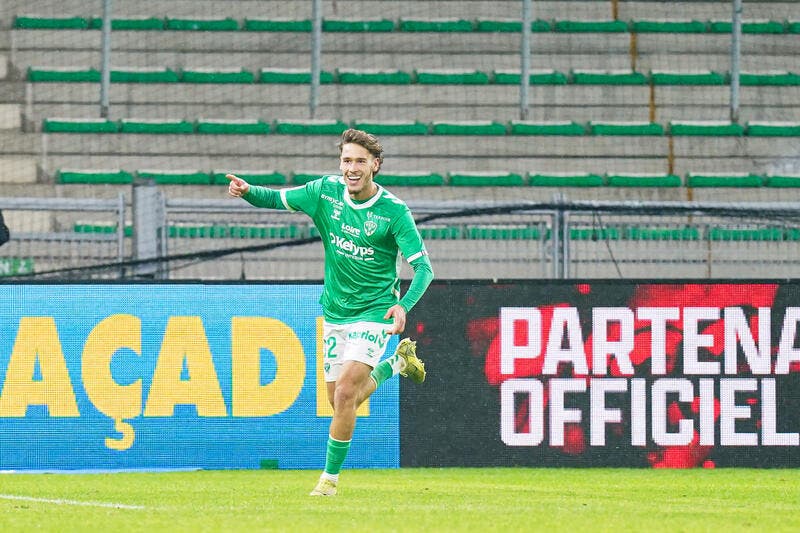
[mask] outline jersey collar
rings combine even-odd
[[[354,202],[348,194],[345,186],[344,194],[343,194],[345,203],[352,208],[357,210],[369,208],[373,206],[376,203],[383,193],[383,188],[377,183],[374,184],[377,186],[377,191],[375,195],[365,202],[359,203]],[[342,175],[339,180],[341,184],[345,185],[344,178]]]

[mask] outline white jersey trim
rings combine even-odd
[[[375,195],[364,203],[355,203],[350,197],[346,189],[346,185],[344,181],[344,177],[340,175],[339,179],[339,183],[345,186],[345,190],[343,195],[345,202],[352,208],[357,210],[370,208],[378,201],[383,194],[384,190],[379,184],[375,183],[377,187],[377,191]]]
[[[282,203],[288,211],[297,211],[291,207],[288,203],[286,196],[286,193],[287,189],[280,189],[279,194],[280,192],[280,198]]]
[[[410,263],[418,258],[422,256],[427,255],[427,251],[423,250],[419,252],[415,254],[414,254],[407,259],[407,262]]]

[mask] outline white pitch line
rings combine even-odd
[[[127,509],[145,509],[145,507],[140,505],[134,505],[104,502],[82,501],[74,500],[41,498],[7,494],[0,494],[0,499],[24,501],[42,503],[46,503],[58,505],[70,505],[96,507]]]

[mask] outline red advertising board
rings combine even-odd
[[[419,351],[426,361],[429,379],[422,387],[404,384],[401,393],[401,466],[502,465],[687,467],[744,466],[800,466],[800,282],[719,282],[657,283],[617,280],[585,282],[515,282],[501,283],[447,282],[435,284],[411,316],[410,331],[419,338]]]

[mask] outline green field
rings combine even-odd
[[[281,470],[92,474],[0,474],[0,530],[7,531],[456,531],[800,531],[800,472],[793,470],[718,469],[714,470],[580,469],[537,469],[519,468],[351,470],[342,473],[339,497],[315,498],[306,496],[316,481],[318,472]]]

